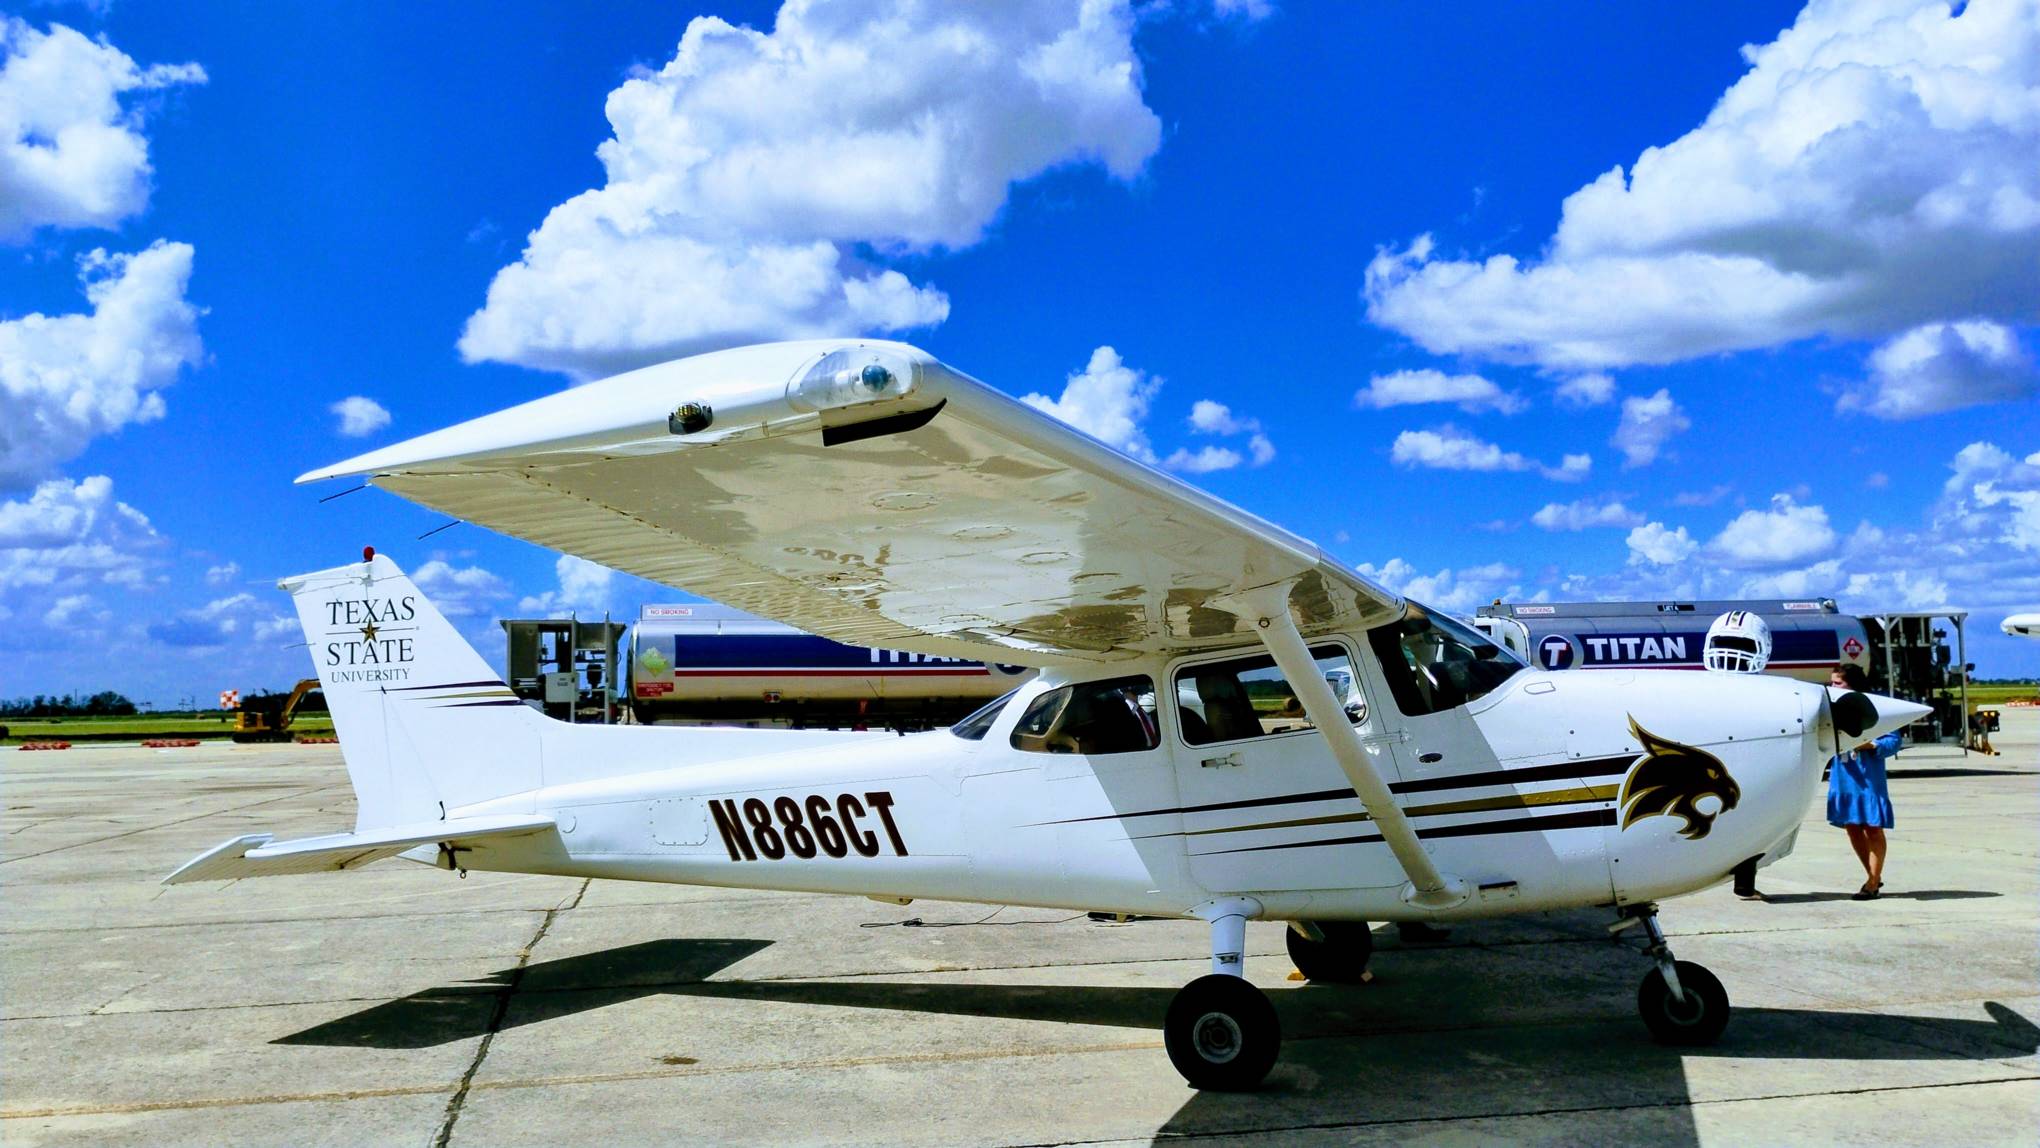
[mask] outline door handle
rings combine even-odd
[[[1442,752],[1428,752],[1420,753],[1418,759],[1420,763],[1431,764],[1441,761],[1443,757]]]
[[[1199,764],[1203,768],[1236,767],[1242,765],[1237,753],[1229,753],[1222,756],[1202,759]]]

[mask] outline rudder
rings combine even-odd
[[[391,559],[378,555],[366,561],[282,580],[278,585],[293,596],[358,801],[357,830],[442,819],[461,806],[538,787],[543,716],[528,708]]]

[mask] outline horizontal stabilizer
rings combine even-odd
[[[550,816],[498,815],[432,821],[273,843],[272,834],[253,834],[234,838],[188,862],[164,879],[164,884],[334,871],[356,868],[422,845],[522,836],[553,829],[555,822]]]

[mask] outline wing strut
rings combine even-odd
[[[1389,789],[1327,682],[1321,676],[1289,609],[1290,580],[1215,599],[1209,604],[1250,622],[1303,705],[1306,715],[1324,737],[1364,807],[1410,880],[1401,897],[1405,902],[1425,909],[1445,909],[1466,901],[1469,891],[1465,880],[1439,872]]]

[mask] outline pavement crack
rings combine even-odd
[[[471,1063],[467,1067],[447,1105],[441,1126],[433,1140],[433,1148],[448,1148],[464,1104],[473,1087],[475,1078],[507,1016],[511,1001],[527,971],[533,952],[543,940],[559,915],[577,907],[593,879],[585,879],[572,896],[546,912],[530,940],[518,951],[516,964],[498,992],[494,1008]]]

